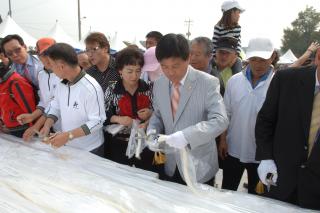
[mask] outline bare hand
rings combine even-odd
[[[61,133],[56,133],[49,137],[49,141],[48,141],[54,148],[58,148],[64,145],[68,142],[69,138],[69,136],[67,132],[59,132]]]
[[[313,51],[311,52],[315,52],[320,46],[320,44],[317,42],[312,42],[310,46],[309,45],[308,50]]]
[[[226,142],[227,141],[221,140],[220,141],[218,147],[219,155],[223,161],[225,158],[226,157],[228,156],[227,152],[228,154],[228,146]]]
[[[20,124],[21,125],[25,124],[30,123],[34,120],[32,114],[27,114],[27,113],[25,114],[21,114],[16,118],[17,120]]]
[[[48,143],[48,137],[50,132],[50,128],[49,128],[45,126],[39,131],[39,136],[43,136],[42,141],[43,142]]]
[[[26,130],[25,131],[23,135],[23,140],[27,142],[28,142],[33,138],[36,133],[36,131],[37,129],[32,126],[33,127],[30,127]]]
[[[148,120],[151,116],[152,112],[152,110],[148,108],[144,108],[140,110],[137,112],[139,118],[144,121]]]
[[[133,119],[128,116],[119,116],[118,119],[118,123],[125,126],[131,126],[133,121]]]

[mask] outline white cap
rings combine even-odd
[[[257,57],[265,59],[270,59],[274,51],[274,47],[270,39],[264,38],[254,38],[249,41],[248,47],[246,53],[246,59],[249,59],[253,57]]]
[[[224,1],[221,7],[222,12],[225,12],[231,9],[235,8],[239,9],[241,13],[245,11],[245,9],[243,9],[240,5],[238,1],[234,0],[226,0],[228,1]]]

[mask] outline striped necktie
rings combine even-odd
[[[311,152],[316,139],[317,133],[319,129],[320,125],[320,92],[318,92],[315,96],[314,98],[313,105],[311,121],[309,135],[308,141],[309,149],[308,148],[309,156]]]
[[[172,94],[171,99],[171,104],[172,112],[173,120],[175,119],[175,115],[178,108],[179,101],[180,97],[179,86],[180,88],[180,83],[174,83],[173,86]]]
[[[23,76],[30,82],[32,82],[32,78],[30,74],[29,70],[27,66],[27,65],[26,63],[23,67],[23,71],[22,69],[23,73]]]

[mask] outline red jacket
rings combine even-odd
[[[10,69],[1,80],[0,85],[0,117],[2,121],[7,128],[14,128],[20,126],[16,119],[17,116],[24,113],[31,113],[36,109],[35,98],[33,88],[29,82],[24,78],[17,73]]]

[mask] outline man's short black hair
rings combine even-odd
[[[159,32],[157,31],[153,31],[149,32],[146,36],[146,38],[155,38],[157,42],[164,36]]]
[[[76,52],[73,47],[68,44],[64,43],[56,43],[47,49],[45,54],[50,58],[55,61],[56,60],[61,60],[63,61],[72,67],[78,66],[78,60]]]
[[[4,53],[5,53],[4,45],[12,40],[17,40],[21,46],[25,45],[24,41],[23,41],[22,37],[17,34],[10,34],[12,35],[8,35],[4,37],[1,41],[1,45],[0,50],[1,48]]]
[[[164,36],[163,36],[158,43],[156,49],[156,57],[159,62],[163,59],[174,57],[175,58],[180,58],[186,61],[189,57],[190,52],[188,40],[182,35],[180,34],[168,34]]]
[[[129,65],[139,65],[142,69],[142,67],[144,64],[144,57],[142,53],[139,50],[132,48],[127,47],[119,52],[118,53],[116,57],[116,70],[122,70],[124,66]]]

